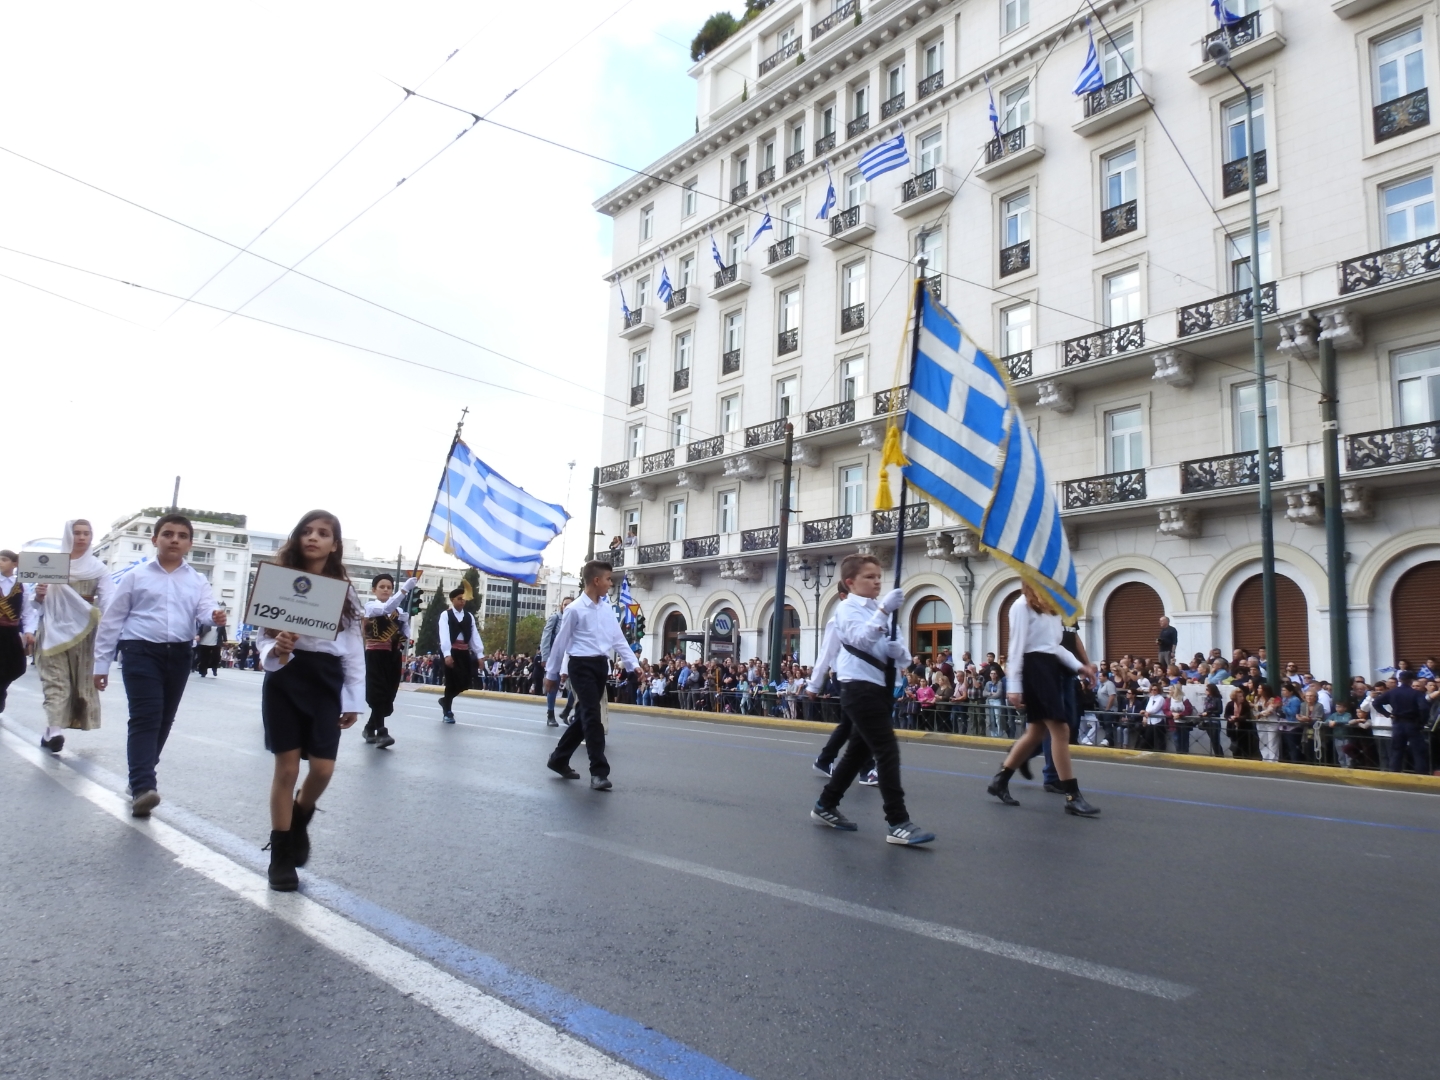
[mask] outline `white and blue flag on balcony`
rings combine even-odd
[[[656,297],[661,303],[668,304],[673,296],[673,287],[668,276],[668,268],[662,266],[662,272],[660,280],[656,290]]]
[[[1080,96],[1102,89],[1105,84],[1104,76],[1098,59],[1092,30],[1089,37],[1088,52],[1083,66],[1073,87],[1073,95]]]
[[[908,166],[909,160],[904,131],[894,138],[880,143],[870,149],[859,159],[859,168],[865,180],[869,182],[890,171]]]
[[[1229,11],[1226,0],[1210,0],[1212,8],[1219,23],[1223,27],[1232,26],[1243,21],[1244,16],[1235,14]]]
[[[726,269],[726,266],[712,232],[710,237],[711,243],[712,257],[716,264],[718,269],[722,270]]]
[[[617,283],[617,287],[619,294],[622,307],[622,317],[628,320],[630,315],[630,311],[623,292],[623,286]]]
[[[815,217],[819,220],[828,220],[830,213],[837,206],[837,196],[828,162],[826,166],[827,178],[827,190],[819,211]]]
[[[617,611],[622,625],[630,625],[634,623],[637,606],[635,603],[628,579],[628,573],[623,574],[618,596]]]
[[[425,536],[443,545],[445,551],[478,570],[532,584],[536,581],[546,547],[563,528],[570,515],[560,506],[540,501],[499,475],[473,454],[464,442],[457,439],[453,444]]]
[[[987,73],[984,77],[987,89],[988,101],[988,118],[992,126],[992,130],[996,139],[999,139],[1001,135],[999,124],[999,119],[993,95],[993,89],[991,88]]]
[[[768,199],[763,199],[765,211],[760,224],[747,245],[746,250],[748,252],[760,238],[762,234],[768,231],[773,233],[773,222],[768,207]]]
[[[1036,443],[1001,373],[992,360],[964,336],[958,322],[922,288],[923,307],[904,427],[907,483],[957,515],[979,535],[980,541],[1052,602],[1067,620],[1079,614],[1075,568],[1064,532],[1055,491],[1047,481]]]

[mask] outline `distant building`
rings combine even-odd
[[[194,544],[189,556],[189,563],[212,583],[217,600],[230,612],[240,612],[248,586],[248,568],[251,561],[251,536],[247,530],[245,515],[180,508],[179,512],[190,518],[195,526]],[[112,574],[153,557],[154,549],[150,539],[154,524],[169,508],[149,507],[117,519],[94,547],[94,554],[104,562]]]

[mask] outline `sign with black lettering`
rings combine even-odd
[[[70,557],[69,553],[41,551],[20,551],[16,575],[19,582],[30,584],[69,583]]]
[[[346,582],[262,561],[258,566],[244,622],[255,626],[290,632],[333,641],[338,636],[343,608],[350,586]]]

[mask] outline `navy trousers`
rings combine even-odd
[[[131,639],[120,641],[122,671],[129,711],[127,752],[131,792],[136,793],[157,788],[156,770],[193,666],[192,642],[157,643]]]

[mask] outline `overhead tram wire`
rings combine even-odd
[[[61,293],[56,292],[20,278],[6,274],[0,273],[0,277],[20,285],[128,324],[153,333],[153,328],[89,304]]]

